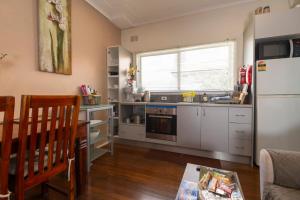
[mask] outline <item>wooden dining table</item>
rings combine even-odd
[[[80,120],[78,122],[76,138],[75,145],[75,159],[76,187],[76,195],[78,196],[82,194],[85,189],[87,181],[87,164],[86,166],[87,160],[87,126],[89,122]],[[12,140],[12,148],[11,153],[14,154],[18,152],[18,141],[19,125],[19,121],[15,119],[13,127]],[[1,148],[2,138],[2,127],[0,124],[0,146]]]

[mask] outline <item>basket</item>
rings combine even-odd
[[[84,105],[99,105],[101,102],[101,95],[84,95],[86,96],[82,96],[83,102],[82,100],[83,104]]]

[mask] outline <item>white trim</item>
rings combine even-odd
[[[68,183],[70,181],[71,175],[71,166],[73,161],[75,161],[75,157],[71,158],[68,158]]]
[[[177,87],[180,92],[181,84],[181,76],[180,78],[181,74],[181,64],[180,66],[181,60],[181,51],[178,51],[177,56]]]
[[[136,56],[160,55],[174,53],[172,52],[176,53],[180,51],[184,51],[196,49],[206,48],[210,48],[221,46],[227,43],[228,42],[232,42],[237,43],[237,40],[235,39],[227,39],[223,41],[209,42],[211,43],[204,43],[196,44],[192,46],[180,46],[167,49],[157,49],[149,51],[146,51],[136,52]]]
[[[232,92],[234,89],[235,77],[234,71],[237,67],[237,41],[235,40],[225,40],[227,41],[200,45],[193,46],[187,47],[176,48],[160,50],[145,52],[138,53],[135,55],[136,61],[137,66],[139,70],[139,73],[137,73],[137,85],[138,87],[142,87],[142,79],[141,58],[143,57],[160,55],[173,54],[177,54],[177,89],[175,90],[151,90],[151,92],[162,93],[180,93],[186,91],[190,91],[188,90],[181,90],[181,76],[180,78],[181,70],[180,61],[181,57],[180,54],[184,51],[190,51],[199,49],[203,49],[226,46],[230,47],[229,62],[229,66],[231,66],[228,70],[231,81],[230,85],[232,86],[232,89],[227,91],[221,90],[194,90],[198,93],[206,92],[211,93],[222,92],[220,93]]]
[[[12,193],[8,190],[8,193],[6,194],[0,194],[0,199],[7,198],[8,200],[12,199],[10,198]]]

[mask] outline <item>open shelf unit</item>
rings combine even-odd
[[[120,118],[121,116],[120,122],[121,124],[136,125],[144,126],[145,124],[145,105],[127,105],[121,104],[120,109],[121,113]],[[140,120],[140,123],[134,123],[134,118],[135,116],[139,116]],[[130,121],[130,123],[127,122],[126,119],[129,119]]]
[[[120,124],[119,137],[123,139],[127,139],[141,141],[145,141],[146,137],[146,132],[145,117],[146,119],[145,110],[145,105],[141,104],[139,105],[129,104],[125,104],[121,103],[120,108],[121,113],[120,118]],[[140,118],[139,122],[138,122],[134,119],[138,116]]]
[[[120,46],[113,46],[107,48],[107,91],[108,103],[113,105],[113,109],[114,131],[114,135],[118,135],[119,131],[119,127],[120,123],[119,119],[120,107],[120,103],[124,98],[123,89],[126,87],[127,71],[129,68],[131,63],[132,57],[131,53],[125,49]]]
[[[93,161],[102,155],[107,152],[113,153],[113,105],[102,105],[88,106],[82,105],[80,110],[84,115],[84,119],[89,122],[87,129],[87,166],[88,172]]]

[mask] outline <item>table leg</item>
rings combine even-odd
[[[79,137],[76,139],[75,154],[75,159],[76,187],[76,195],[79,196],[84,193],[85,188],[87,183],[87,149],[88,151],[87,144],[87,136],[86,127],[89,125],[87,125],[80,127],[78,130]]]
[[[87,135],[87,158],[86,162],[87,168],[87,172],[91,171],[90,170],[91,163],[90,152],[90,137],[91,136]],[[90,122],[90,112],[88,111],[86,111],[86,121]],[[88,124],[86,127],[86,133],[89,133],[90,129],[89,131],[90,128]]]
[[[112,156],[114,152],[114,130],[113,119],[114,121],[113,116],[113,108],[111,108],[110,111],[110,147],[111,149],[110,150]]]

